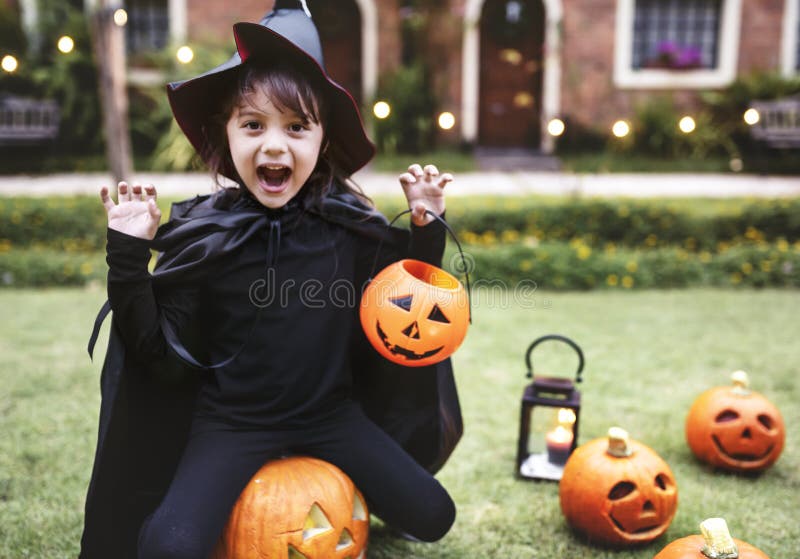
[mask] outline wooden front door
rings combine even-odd
[[[540,148],[540,120],[542,91],[544,28],[544,9],[541,0],[486,0],[483,6],[480,25],[480,48],[479,117],[478,144],[482,146]]]
[[[320,34],[326,70],[333,79],[348,90],[359,105],[362,101],[362,73],[361,68],[362,52],[361,29],[361,16],[355,0],[338,0],[334,2],[327,0],[308,0],[307,4]]]

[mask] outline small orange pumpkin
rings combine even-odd
[[[700,395],[691,406],[686,419],[686,437],[689,446],[698,459],[711,465],[735,472],[755,472],[765,470],[778,459],[784,446],[785,430],[783,419],[778,409],[762,395],[749,389],[749,379],[744,371],[736,371],[731,376],[734,385],[713,388]]]
[[[750,544],[731,537],[725,520],[721,518],[710,518],[705,520],[700,524],[702,535],[693,535],[673,541],[661,550],[653,559],[770,559],[767,555]]]
[[[212,558],[217,559],[364,559],[369,529],[369,515],[364,498],[351,481],[338,467],[321,460],[308,457],[290,457],[268,462],[256,473],[242,492],[234,507]]]
[[[466,291],[461,283],[452,275],[437,267],[418,260],[406,259],[394,263],[382,270],[368,285],[362,297],[360,316],[363,330],[374,348],[387,359],[406,366],[419,367],[434,364],[450,356],[460,345],[465,337],[469,321],[469,304]]]
[[[617,427],[611,427],[607,438],[599,438],[580,446],[572,453],[565,466],[559,488],[561,509],[568,523],[590,541],[616,547],[622,547],[648,543],[664,533],[674,517],[677,507],[677,488],[673,474],[667,463],[651,449],[642,443],[629,439],[627,432]]]

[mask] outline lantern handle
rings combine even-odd
[[[582,373],[585,361],[583,353],[579,346],[572,340],[564,336],[556,334],[549,334],[534,340],[528,348],[525,357],[525,361],[527,369],[526,377],[529,378],[533,377],[533,372],[531,360],[531,354],[534,348],[543,341],[552,340],[562,341],[572,347],[577,353],[579,360],[578,367],[576,373],[576,382],[582,382]]]
[[[460,254],[465,278],[466,290],[469,308],[469,323],[472,324],[471,299],[471,290],[469,276],[469,269],[467,265],[466,259],[460,243],[453,230],[444,219],[430,210],[426,209],[425,213],[431,216],[440,222],[450,234],[456,245]],[[381,237],[378,244],[369,277],[368,283],[372,281],[377,266],[378,258],[385,238]],[[386,227],[392,227],[397,220],[404,215],[412,212],[412,208],[401,212],[394,217]]]

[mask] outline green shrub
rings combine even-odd
[[[4,250],[0,244],[0,287],[25,287],[70,286],[84,285],[93,281],[104,281],[107,269],[104,254],[99,252],[85,253],[68,253],[51,250]]]

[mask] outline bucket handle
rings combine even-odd
[[[466,289],[469,308],[469,322],[472,323],[471,290],[469,275],[469,271],[464,253],[459,241],[454,232],[447,222],[434,212],[426,208],[425,213],[431,216],[442,224],[455,242],[460,255],[465,279]],[[379,255],[385,238],[381,236],[376,250],[368,282],[372,281],[377,265]],[[398,214],[388,223],[387,228],[391,228],[398,219],[404,215],[412,212],[412,209],[402,211]]]

